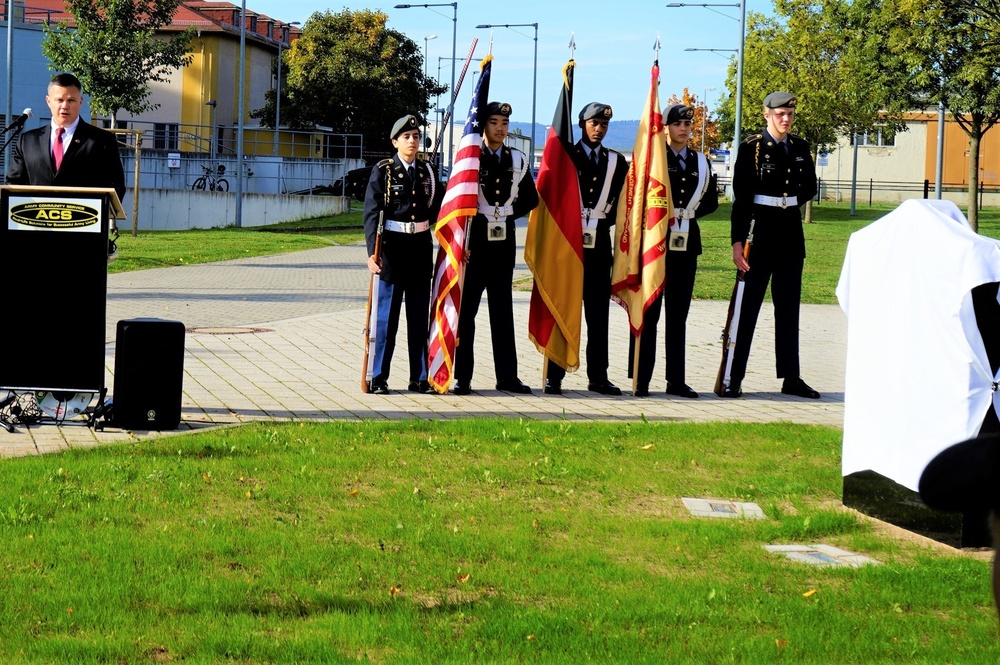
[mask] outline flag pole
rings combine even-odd
[[[644,324],[638,335],[634,336],[633,349],[634,347],[632,374],[632,384],[633,396],[636,394],[638,386],[638,380],[639,360],[641,344],[641,338],[645,328]],[[661,40],[659,32],[654,45],[654,66],[658,67],[659,53],[661,46]],[[642,227],[642,233],[645,234],[645,222]],[[643,243],[640,239],[640,247]]]

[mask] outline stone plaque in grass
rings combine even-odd
[[[857,568],[866,565],[877,565],[881,562],[869,557],[827,545],[821,544],[803,545],[795,544],[779,545],[763,545],[764,549],[770,552],[783,554],[791,560],[810,565],[825,567],[853,567]]]
[[[754,503],[738,502],[721,499],[683,497],[682,501],[691,514],[698,517],[764,519],[765,515],[760,507]]]

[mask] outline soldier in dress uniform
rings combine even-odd
[[[782,393],[816,399],[821,396],[800,378],[799,347],[799,315],[801,284],[805,247],[800,207],[817,194],[817,179],[809,142],[789,133],[793,122],[797,98],[788,92],[773,92],[764,99],[765,130],[746,139],[739,148],[733,176],[734,198],[731,217],[731,237],[734,263],[739,270],[746,271],[744,292],[729,385],[724,392],[725,397],[739,397],[758,315],[769,281],[771,285],[775,324],[775,346],[777,377],[783,379]],[[743,255],[744,244],[752,230],[753,236],[748,260]]]
[[[664,291],[667,394],[696,399],[699,395],[686,384],[685,363],[686,327],[697,267],[697,257],[703,252],[698,219],[718,209],[718,192],[715,178],[705,155],[688,147],[694,110],[686,105],[676,104],[668,107],[665,117],[668,132],[667,159],[675,222],[669,234],[666,260],[666,285]],[[648,396],[656,355],[656,332],[662,303],[658,297],[646,311],[640,345],[636,397]],[[630,345],[630,355],[634,350],[634,345]]]
[[[583,131],[582,139],[576,143],[571,155],[577,170],[582,200],[581,223],[583,227],[583,302],[588,334],[586,353],[588,389],[606,395],[621,395],[621,390],[608,380],[608,325],[611,288],[612,249],[611,230],[615,222],[618,198],[628,171],[628,161],[619,153],[602,146],[612,114],[612,107],[593,101],[580,111],[579,124]],[[561,394],[561,382],[567,372],[549,359],[544,393]]]
[[[497,390],[529,394],[532,390],[518,379],[512,304],[512,283],[516,251],[515,220],[527,214],[538,205],[539,200],[531,171],[530,159],[522,152],[504,145],[508,130],[511,107],[508,103],[490,102],[484,111],[483,138],[479,176],[479,196],[478,213],[470,224],[468,262],[465,269],[455,363],[455,394],[470,394],[474,363],[475,322],[483,292],[487,291]]]
[[[374,353],[374,370],[369,392],[384,394],[389,392],[388,383],[401,305],[405,298],[409,364],[409,390],[413,392],[434,393],[427,380],[428,330],[431,281],[433,269],[431,227],[436,220],[443,194],[431,165],[417,157],[421,134],[419,120],[413,115],[406,115],[393,125],[390,136],[397,153],[393,158],[383,160],[372,168],[364,204],[364,218],[369,270],[380,277],[377,306],[377,323]],[[375,261],[374,250],[381,213],[383,227],[380,260]]]

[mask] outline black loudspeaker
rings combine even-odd
[[[172,430],[178,427],[180,420],[182,392],[185,326],[181,322],[147,318],[118,321],[117,327],[113,396],[111,420],[112,426],[124,429],[147,430]]]

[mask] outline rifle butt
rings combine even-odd
[[[376,282],[379,276],[373,273],[369,285],[365,314],[363,334],[363,359],[361,381],[361,389],[363,393],[370,393],[370,382],[373,377],[369,377],[369,367],[371,332],[371,318]],[[381,250],[381,233],[379,232],[376,237],[374,255],[376,263],[379,261]],[[382,225],[380,220],[379,226],[380,230]]]

